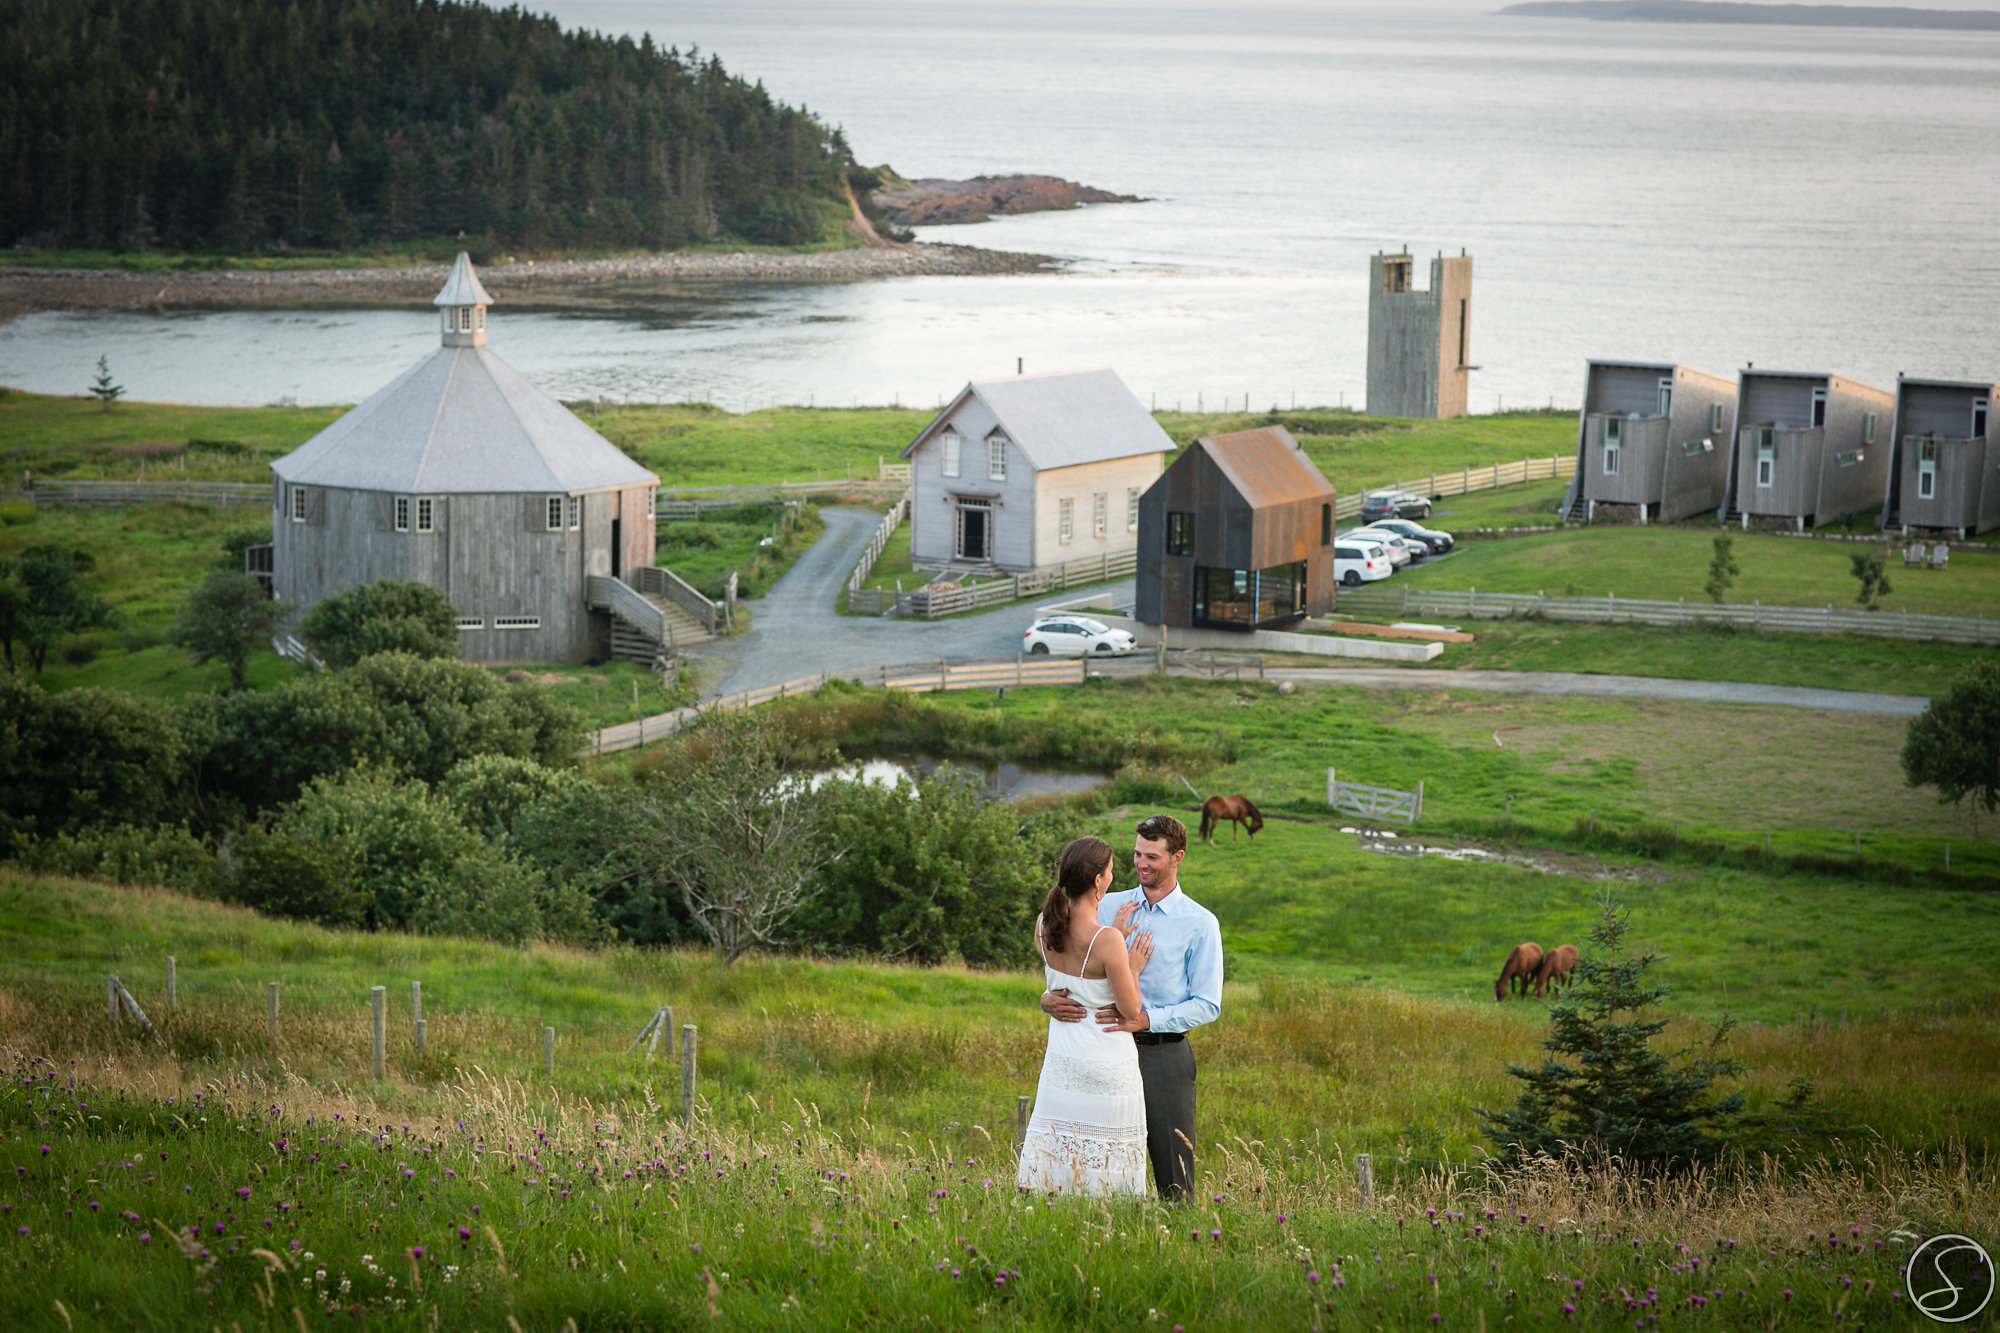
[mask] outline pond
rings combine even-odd
[[[1041,770],[1010,763],[982,765],[943,760],[927,756],[868,759],[814,774],[814,786],[833,777],[854,778],[888,787],[904,779],[928,778],[947,768],[978,786],[984,801],[1007,802],[1033,797],[1076,794],[1090,791],[1108,783],[1110,779],[1096,774]]]

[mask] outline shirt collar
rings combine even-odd
[[[1143,908],[1149,907],[1167,914],[1172,914],[1176,907],[1177,901],[1185,898],[1177,881],[1174,889],[1156,905],[1148,902],[1143,886],[1135,886],[1133,891],[1139,905]]]

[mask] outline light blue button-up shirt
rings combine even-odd
[[[1218,1018],[1223,985],[1223,955],[1218,921],[1214,915],[1188,897],[1177,885],[1157,906],[1148,904],[1142,888],[1105,895],[1100,905],[1100,922],[1109,925],[1125,902],[1138,903],[1130,923],[1134,929],[1152,933],[1153,955],[1138,979],[1140,995],[1153,1033],[1185,1032]]]

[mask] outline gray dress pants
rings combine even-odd
[[[1191,1193],[1193,1174],[1193,1145],[1196,1141],[1196,1064],[1191,1042],[1185,1041],[1138,1046],[1137,1054],[1144,1091],[1149,1156],[1156,1188],[1167,1201],[1180,1201]]]

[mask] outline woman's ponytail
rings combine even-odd
[[[1070,911],[1076,901],[1091,892],[1097,879],[1112,862],[1112,850],[1106,841],[1093,835],[1073,840],[1064,850],[1059,860],[1056,883],[1050,889],[1042,909],[1043,947],[1046,954],[1060,954],[1066,946]]]

